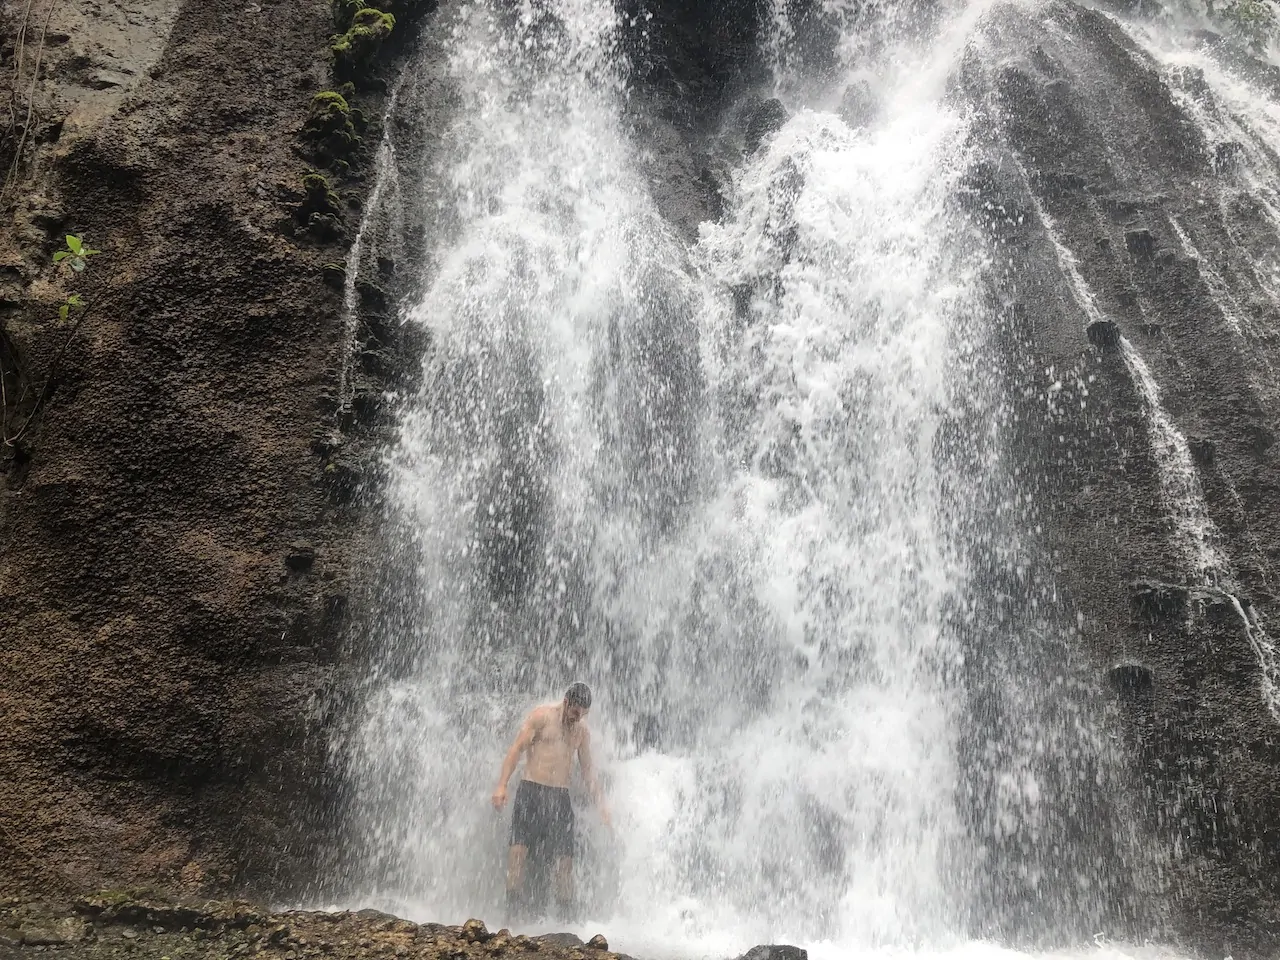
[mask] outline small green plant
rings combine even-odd
[[[65,324],[69,317],[70,309],[82,309],[84,306],[84,300],[77,294],[69,295],[59,309],[59,314],[60,322]]]
[[[65,239],[65,248],[56,252],[53,256],[53,262],[68,268],[75,273],[81,273],[85,271],[89,257],[99,255],[101,251],[86,247],[80,238],[73,235],[67,235]],[[85,305],[83,298],[78,294],[70,294],[59,307],[59,323],[66,324],[73,309],[83,309]]]
[[[65,263],[75,272],[83,272],[86,267],[88,257],[101,254],[99,250],[90,249],[84,246],[80,238],[68,234],[65,239],[66,247],[53,255],[54,264]]]
[[[13,446],[24,436],[48,401],[67,352],[91,312],[112,300],[111,293],[98,293],[88,302],[78,293],[73,292],[67,295],[59,306],[57,327],[67,326],[73,311],[77,311],[75,322],[70,325],[44,377],[44,382],[17,430],[11,434],[8,430],[25,397],[33,394],[34,381],[28,379],[17,397],[11,399],[0,391],[0,440],[6,446]],[[86,271],[90,258],[100,255],[102,251],[90,248],[76,235],[66,235],[64,248],[53,253],[52,261],[56,268],[66,272],[68,278],[79,276]]]
[[[54,253],[53,258],[54,263],[70,269],[74,273],[81,273],[85,271],[89,257],[99,255],[101,251],[86,247],[80,238],[73,235],[67,235],[65,239],[65,248]],[[70,294],[59,307],[59,323],[66,324],[73,309],[83,309],[85,305],[83,298],[78,294]]]

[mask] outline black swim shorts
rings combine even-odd
[[[569,790],[521,780],[514,800],[510,836],[510,845],[522,845],[543,854],[555,857],[572,857],[574,853],[574,816],[570,800]]]

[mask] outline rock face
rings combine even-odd
[[[296,149],[312,95],[328,85],[329,12],[325,4],[153,1],[134,4],[53,5],[33,112],[45,125],[30,131],[3,205],[13,228],[0,233],[0,275],[10,293],[0,309],[0,356],[7,399],[0,459],[0,712],[0,892],[79,889],[144,881],[196,888],[287,877],[316,825],[326,739],[313,704],[329,679],[359,524],[354,513],[331,502],[312,439],[332,429],[333,374],[344,346],[337,293],[322,285],[321,264],[342,254],[290,226],[307,163]],[[106,294],[72,340],[55,322],[62,293],[50,255],[73,232],[103,251],[78,281],[87,301]],[[5,5],[5,44],[20,27],[21,5]],[[22,132],[10,128],[0,144],[8,170]],[[54,368],[48,401],[35,410],[31,399]],[[121,79],[103,84],[85,63]],[[24,68],[31,77],[34,51],[29,43]]]
[[[1006,215],[986,220],[996,261],[1009,269],[997,295],[1016,320],[1006,366],[1010,397],[1058,397],[1039,413],[1017,399],[1014,452],[1046,559],[1037,577],[1057,591],[1043,596],[1072,636],[1068,648],[1113,698],[1090,708],[1110,717],[1129,751],[1128,818],[1144,827],[1143,849],[1157,852],[1158,865],[1129,862],[1135,875],[1159,876],[1168,912],[1145,920],[1214,954],[1274,951],[1280,916],[1275,865],[1263,854],[1280,840],[1279,727],[1268,709],[1255,633],[1280,611],[1274,587],[1280,544],[1280,490],[1275,453],[1249,439],[1277,422],[1274,370],[1280,343],[1263,332],[1272,326],[1276,303],[1247,265],[1274,248],[1275,233],[1258,218],[1250,189],[1233,179],[1188,104],[1214,109],[1203,78],[1191,70],[1164,72],[1116,22],[1099,12],[1056,1],[1032,18],[1010,6],[995,11],[983,29],[984,49],[962,71],[968,97],[984,113],[991,168],[989,197]],[[1158,385],[1165,417],[1188,437],[1184,460],[1158,426],[1133,355],[1140,356]],[[1057,263],[1051,240],[1073,252],[1079,277],[1104,319],[1092,326],[1078,287]],[[1205,547],[1173,501],[1193,504],[1200,493]]]
[[[808,960],[808,955],[805,949],[790,945],[783,945],[774,944],[755,946],[737,960]]]

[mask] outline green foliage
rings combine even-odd
[[[66,323],[71,309],[81,309],[85,306],[83,300],[78,294],[74,294],[67,297],[63,304],[59,307],[59,319],[61,323]]]
[[[76,321],[70,325],[45,373],[43,385],[35,396],[35,400],[21,424],[14,432],[10,433],[11,410],[4,401],[4,391],[0,391],[0,444],[15,446],[33,425],[51,397],[51,391],[68,350],[82,326],[93,311],[112,301],[112,292],[97,291],[88,304],[78,292],[67,295],[58,308],[57,327],[67,325],[73,311],[80,311]],[[51,258],[55,268],[65,271],[64,276],[69,280],[78,280],[86,270],[90,258],[100,255],[101,251],[88,247],[79,236],[66,235],[64,248],[55,252]]]
[[[84,247],[80,238],[68,234],[65,239],[66,247],[53,255],[53,263],[69,266],[71,270],[77,273],[82,272],[86,269],[88,257],[100,254],[102,252]]]
[[[328,180],[322,174],[311,172],[302,176],[302,184],[305,196],[303,203],[297,208],[297,218],[309,232],[319,239],[326,241],[338,240],[342,234],[340,198],[332,190]]]
[[[314,209],[320,212],[334,212],[338,210],[339,198],[332,190],[326,177],[318,173],[311,172],[303,175],[302,180],[303,189],[308,203]]]
[[[338,91],[324,91],[313,96],[302,134],[316,144],[321,163],[333,164],[337,161],[343,161],[352,154],[360,142],[357,124],[364,125],[363,115],[351,108],[346,97]]]

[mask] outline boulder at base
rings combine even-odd
[[[808,960],[807,950],[791,945],[771,944],[773,945],[758,945],[752,948],[736,960]]]

